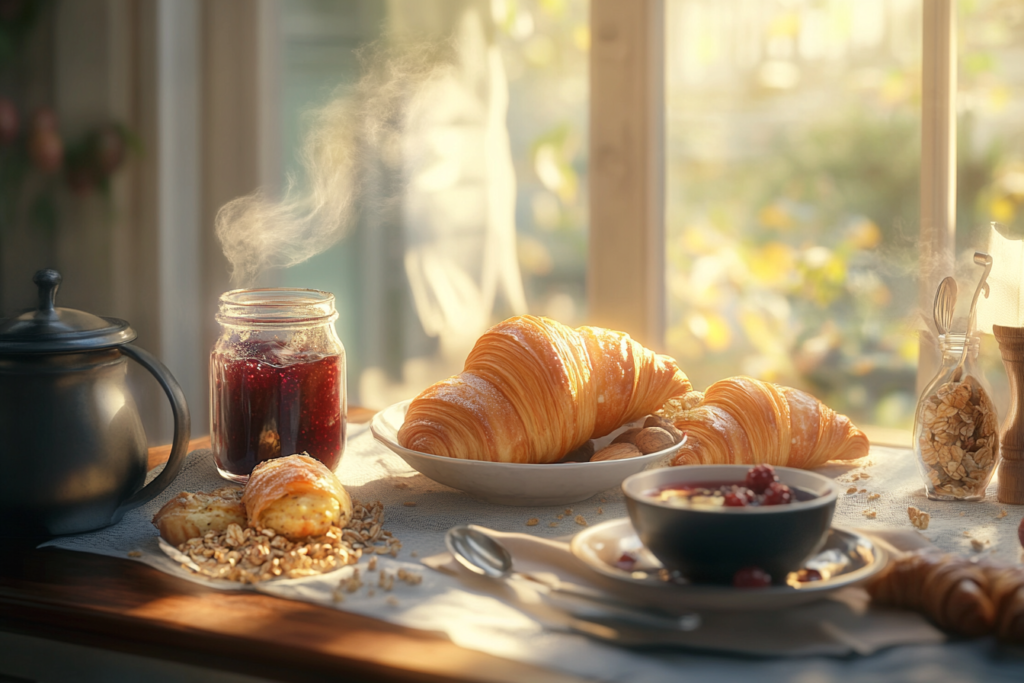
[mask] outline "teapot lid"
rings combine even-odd
[[[35,272],[33,279],[39,291],[39,306],[10,319],[0,320],[0,353],[54,353],[86,351],[112,347],[127,343],[135,339],[138,334],[122,319],[102,317],[74,309],[55,307],[55,297],[62,280],[61,275],[56,270],[46,269]]]

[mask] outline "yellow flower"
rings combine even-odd
[[[882,239],[882,234],[880,229],[877,224],[869,219],[865,218],[853,225],[850,231],[850,241],[855,248],[863,250],[873,249],[879,245]]]

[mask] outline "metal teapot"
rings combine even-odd
[[[31,536],[69,534],[98,529],[118,522],[126,512],[149,501],[165,489],[180,471],[190,436],[190,416],[182,390],[165,366],[150,354],[130,344],[138,335],[123,319],[97,317],[81,311],[55,307],[55,297],[62,278],[56,270],[38,270],[33,279],[39,289],[39,306],[16,317],[0,321],[0,519],[5,520],[0,536]],[[174,419],[173,447],[165,469],[144,487],[148,460],[147,443],[138,410],[126,382],[128,357],[138,362],[154,375],[171,402]]]

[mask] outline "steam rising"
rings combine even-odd
[[[367,162],[376,158],[392,166],[400,164],[400,136],[406,120],[422,104],[416,94],[454,67],[453,49],[451,43],[431,43],[397,47],[369,46],[358,55],[365,74],[353,88],[339,88],[328,103],[307,115],[308,128],[299,154],[305,178],[288,177],[282,199],[274,200],[264,189],[230,201],[217,212],[216,232],[231,267],[232,284],[239,287],[251,286],[267,268],[286,268],[302,262],[336,244],[352,228],[363,191]]]

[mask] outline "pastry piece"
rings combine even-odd
[[[232,523],[242,526],[246,525],[246,512],[242,500],[243,488],[232,486],[220,488],[208,493],[204,492],[193,493],[182,492],[170,500],[154,515],[152,522],[158,529],[162,538],[176,547],[190,539],[204,536],[208,532],[223,532]]]
[[[500,323],[481,336],[468,356],[463,372],[428,388],[411,402],[397,440],[408,449],[454,458],[519,463],[552,463],[592,438],[598,438],[661,407],[667,399],[690,392],[690,382],[671,358],[651,352],[622,332],[592,327],[570,328],[547,318],[520,315]]]
[[[745,377],[734,377],[711,384],[698,406],[677,414],[674,425],[688,436],[687,442],[672,461],[674,465],[697,464],[767,464],[809,469],[821,466],[830,460],[858,459],[868,454],[868,437],[845,416],[838,414],[806,392]]]
[[[249,526],[259,529],[269,528],[291,540],[326,534],[332,526],[345,527],[352,515],[351,498],[334,473],[316,459],[303,454],[272,459],[258,464],[253,470],[245,487],[242,500],[247,513]]]
[[[938,625],[960,635],[971,637],[993,634],[1004,640],[1024,644],[1024,568],[991,562],[978,563],[957,555],[920,551],[894,559],[883,572],[869,580],[866,587],[875,602],[879,604],[916,610],[931,618]]]

